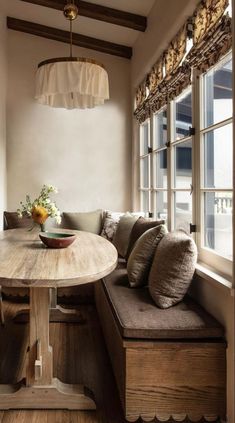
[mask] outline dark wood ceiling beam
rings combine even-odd
[[[79,15],[106,22],[130,28],[136,30],[144,32],[147,26],[147,18],[144,16],[122,11],[104,6],[99,5],[91,3],[81,0],[77,0],[76,3],[79,9]],[[51,8],[58,10],[63,10],[67,0],[20,0],[22,1]]]
[[[70,34],[69,32],[46,26],[10,17],[7,17],[7,27],[10,29],[54,40],[70,44]],[[94,50],[113,55],[125,58],[130,59],[132,55],[132,48],[122,45],[82,35],[77,33],[73,33],[73,44],[77,46]]]

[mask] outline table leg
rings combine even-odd
[[[0,288],[0,321],[3,326],[5,323],[3,308],[3,303],[2,296],[1,285]]]
[[[55,288],[51,288],[50,291],[50,322],[72,323],[85,323],[85,320],[80,311],[76,309],[71,309],[63,307],[57,304],[57,289]]]
[[[30,326],[29,343],[28,360],[26,372],[26,380],[15,385],[0,385],[0,410],[13,409],[46,409],[95,410],[96,406],[91,394],[88,389],[81,385],[73,385],[65,384],[53,377],[53,372],[52,349],[49,344],[49,312],[50,294],[48,288],[30,288]]]
[[[53,373],[52,353],[52,349],[49,345],[49,307],[50,303],[49,288],[30,288],[30,320],[29,340],[28,363],[26,375],[26,385],[28,386],[41,384],[42,385],[47,385],[52,383]]]
[[[61,323],[85,323],[85,320],[80,311],[76,309],[71,309],[63,307],[57,304],[57,289],[55,288],[51,288],[50,291],[50,322]],[[29,320],[29,312],[26,308],[26,310],[22,310],[18,312],[14,318],[15,323],[27,323]]]

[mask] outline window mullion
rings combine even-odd
[[[201,111],[202,97],[200,80],[200,76],[197,70],[193,68],[193,117],[193,125],[196,129],[195,134],[193,137],[193,156],[192,167],[193,203],[193,207],[192,211],[193,215],[193,223],[195,223],[197,229],[195,235],[195,240],[198,247],[200,249],[201,241],[201,230],[202,226],[201,217],[201,193],[200,189],[201,185],[201,170],[202,172],[201,163],[201,135],[200,131],[201,125]]]
[[[222,127],[232,123],[233,122],[233,118],[232,117],[227,119],[226,119],[222,121],[209,126],[205,128],[202,128],[201,126],[201,133],[204,134],[208,132],[210,132],[216,129],[218,129]]]
[[[170,144],[170,147],[167,148],[167,184],[168,192],[167,196],[168,210],[168,230],[171,231],[173,230],[173,217],[172,188],[172,149],[171,142],[173,138],[173,107],[172,102],[168,102],[167,107],[167,140]]]
[[[149,207],[149,211],[150,213],[154,213],[154,200],[153,196],[154,196],[153,192],[154,182],[153,184],[154,178],[154,155],[153,153],[154,152],[150,153],[150,164],[149,162],[150,170],[150,179],[149,183],[150,191],[150,196],[149,200],[150,202]],[[154,128],[153,119],[153,115],[151,112],[150,123],[150,132],[149,130],[150,137],[149,144],[153,152],[153,147],[154,143],[153,139],[154,135]]]
[[[204,193],[205,192],[233,192],[233,189],[231,188],[211,188],[203,187],[199,190]]]
[[[175,146],[179,144],[185,143],[185,142],[190,140],[192,139],[192,135],[190,135],[190,136],[182,138],[179,140],[174,141],[170,144],[173,146]]]
[[[140,209],[146,212],[150,212],[150,155],[148,149],[150,146],[150,121],[149,119],[141,125],[140,124],[139,131],[139,188],[139,201]],[[143,179],[145,170],[144,169],[145,165],[143,161],[144,159],[147,163],[148,168],[147,179],[145,183],[143,183]],[[147,135],[145,129],[147,126]]]
[[[140,160],[140,155],[141,151],[140,147],[141,139],[141,127],[139,124],[135,123],[134,126],[135,133],[136,137],[136,143],[134,146],[133,156],[132,157],[134,161],[137,157],[136,164],[138,164],[136,174],[134,174],[133,185],[134,186],[138,188],[137,191],[137,196],[136,193],[133,196],[133,206],[135,207],[136,204],[138,210],[142,209],[141,208],[141,196],[140,187],[141,183]],[[135,163],[133,163],[132,166],[132,170],[134,170]]]

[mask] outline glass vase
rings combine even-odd
[[[40,231],[42,232],[46,232],[45,225],[45,223],[41,224],[40,225]]]

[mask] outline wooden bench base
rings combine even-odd
[[[92,393],[85,387],[81,385],[71,385],[63,383],[55,377],[50,385],[40,386],[26,386],[25,381],[20,382],[16,385],[0,385],[0,410],[19,409],[57,409],[80,410],[95,410],[96,408]]]
[[[186,417],[193,422],[198,421],[203,418],[209,421],[218,421],[218,418],[224,419],[226,414],[226,346],[225,342],[201,340],[166,341],[144,340],[134,340],[122,338],[107,296],[101,284],[97,283],[95,291],[96,304],[119,391],[120,396],[126,419],[132,423],[140,417],[145,421],[152,421],[156,416],[159,421],[166,421],[171,418],[177,421],[183,421]]]

